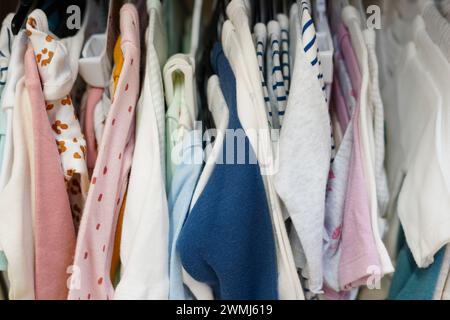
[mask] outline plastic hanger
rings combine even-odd
[[[334,47],[327,15],[327,6],[325,0],[315,0],[314,3],[314,7],[313,14],[316,27],[317,38],[317,42],[319,47],[319,57],[322,64],[322,69],[324,77],[324,82],[327,84],[331,84],[333,80],[333,63]],[[328,89],[327,93],[328,97],[328,101],[330,101],[330,92]]]
[[[209,78],[214,74],[210,60],[210,55],[214,45],[221,37],[221,22],[226,20],[226,7],[229,1],[225,0],[218,0],[207,26],[203,39],[205,39],[203,47],[198,49],[197,53],[198,57],[197,62],[196,82],[199,89],[199,119],[203,124],[204,130],[215,128],[214,120],[209,110],[206,92]],[[256,2],[256,0],[252,2],[252,4]]]
[[[267,22],[267,6],[266,8],[267,1],[265,0],[259,0],[259,6],[258,4],[259,10],[259,22],[266,24]]]
[[[266,0],[267,19],[267,21],[271,21],[274,20],[275,16],[276,8],[274,8],[276,5],[276,0]]]
[[[201,19],[203,6],[203,0],[195,0],[192,21],[193,21],[192,25],[192,29],[191,36],[192,34],[190,53],[195,56],[198,48],[200,36],[201,23]]]
[[[363,0],[351,0],[350,2],[360,13],[362,21],[361,22],[365,21],[366,19],[366,12],[365,7],[362,1]]]

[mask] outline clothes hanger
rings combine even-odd
[[[259,6],[258,4],[259,12],[259,18],[258,22],[260,22],[266,24],[267,24],[267,6],[266,8],[267,3],[266,0],[259,0]]]
[[[215,7],[207,26],[203,38],[204,47],[198,49],[197,69],[196,76],[197,88],[199,88],[199,120],[203,122],[204,131],[215,128],[216,127],[211,113],[208,106],[207,92],[208,80],[214,73],[210,60],[210,57],[214,44],[221,39],[221,27],[219,24],[226,20],[226,7],[230,1],[224,0],[217,0]],[[255,0],[252,4],[256,2]]]
[[[252,26],[256,25],[257,23],[261,21],[261,15],[259,5],[259,0],[251,0],[252,16]]]
[[[351,5],[344,8],[342,12],[343,20],[349,31],[352,44],[354,48],[355,53],[357,57],[360,68],[360,70],[365,70],[365,61],[367,61],[368,54],[367,49],[361,27],[361,18],[358,10]]]
[[[200,35],[201,22],[203,7],[203,0],[195,0],[192,21],[193,21],[192,25],[192,29],[191,36],[192,34],[190,53],[194,56],[195,56],[199,45]]]
[[[267,16],[268,21],[270,21],[274,20],[275,16],[276,8],[275,9],[276,4],[276,0],[266,0],[267,6],[266,4]]]

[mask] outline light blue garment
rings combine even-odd
[[[2,271],[6,271],[7,267],[7,260],[5,255],[4,252],[0,252],[0,272]]]
[[[193,195],[203,167],[202,131],[197,129],[187,134],[183,142],[183,150],[181,163],[177,165],[168,199],[170,224],[169,235],[169,278],[170,284],[169,299],[174,300],[185,300],[190,297],[189,293],[184,288],[182,276],[182,267],[179,254],[176,250],[176,243],[182,228],[187,217]]]

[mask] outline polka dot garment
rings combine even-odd
[[[134,143],[135,108],[139,92],[139,78],[140,54],[138,13],[133,5],[125,4],[120,11],[121,46],[124,59],[124,63],[115,94],[105,127],[104,135],[100,146],[96,165],[93,174],[85,209],[79,231],[69,294],[69,300],[105,300],[113,298],[114,291],[109,274],[113,248],[113,242],[119,213],[128,181],[128,176],[131,166]]]

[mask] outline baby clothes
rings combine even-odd
[[[75,231],[70,208],[69,198],[65,188],[64,176],[61,169],[59,153],[48,120],[42,88],[36,61],[31,45],[27,51],[25,57],[26,85],[29,93],[33,123],[33,139],[35,166],[35,191],[34,208],[35,220],[34,224],[35,246],[35,299],[40,300],[66,300],[68,291],[67,284],[68,275],[67,271],[73,261],[73,255],[75,248]]]
[[[31,300],[35,299],[34,258],[33,206],[34,198],[34,180],[33,127],[30,100],[25,84],[25,79],[23,78],[17,83],[13,113],[12,138],[14,145],[12,166],[9,177],[0,193],[0,203],[9,210],[0,210],[0,241],[8,263],[7,274],[9,282],[9,299],[14,300],[26,299]]]
[[[27,34],[33,47],[38,65],[39,73],[43,83],[43,90],[46,103],[46,108],[57,145],[67,186],[75,226],[78,228],[89,186],[89,178],[86,163],[86,144],[72,101],[70,93],[78,73],[78,53],[80,52],[84,37],[84,28],[73,37],[59,40],[54,37],[49,30],[47,18],[44,12],[38,9],[31,13],[27,22]]]
[[[321,84],[318,80],[320,73],[316,67],[319,62],[306,53],[308,48],[312,51],[314,37],[307,44],[302,41],[307,38],[299,36],[295,39],[297,48],[292,78],[292,82],[285,120],[280,139],[280,168],[275,177],[275,186],[291,217],[295,231],[291,237],[298,238],[292,242],[296,245],[293,250],[298,267],[302,268],[309,281],[309,290],[314,294],[322,293],[323,273],[323,267],[322,263],[325,210],[325,200],[327,184],[330,169],[331,149],[330,118],[327,105]],[[301,30],[300,23],[297,12],[298,8],[294,5],[291,11],[292,22],[297,30]]]
[[[5,90],[8,74],[8,69],[11,53],[12,47],[13,37],[11,29],[11,22],[14,15],[10,14],[4,19],[0,33],[0,103],[1,103],[4,89]],[[6,141],[7,121],[7,117],[5,112],[0,108],[0,177],[1,175],[3,157]],[[0,246],[0,271],[6,270],[6,258],[3,253],[1,249],[1,243]]]
[[[139,73],[140,59],[139,26],[138,15],[134,6],[126,3],[120,10],[120,25],[122,41],[121,46],[124,58],[124,63],[114,100],[107,120],[103,139],[100,147],[96,166],[93,175],[84,213],[79,232],[74,262],[74,272],[71,279],[71,287],[69,293],[69,299],[73,300],[82,299],[113,299],[114,290],[109,276],[111,263],[112,247],[118,217],[127,183],[127,179],[131,165],[131,159],[134,148],[134,115],[139,89]]]
[[[258,164],[237,164],[237,147],[235,143],[233,149],[224,147],[220,159],[232,159],[234,163],[224,164],[217,164],[205,188],[188,217],[179,237],[177,246],[184,269],[196,280],[208,284],[213,290],[216,299],[224,300],[231,299],[278,299],[276,253],[270,215],[260,171]],[[218,73],[227,103],[230,107],[230,117],[228,129],[237,130],[242,129],[237,113],[236,100],[236,84],[233,73],[220,45],[216,44],[213,52],[212,63]],[[252,152],[247,138],[244,149]],[[226,152],[233,152],[228,157]]]
[[[162,76],[162,67],[167,59],[167,41],[165,35],[165,26],[162,14],[161,2],[157,0],[151,0],[146,3],[150,18],[146,36],[147,49],[145,73],[141,95],[136,109],[136,145],[133,160],[128,191],[127,204],[125,209],[120,252],[121,262],[121,278],[116,289],[114,299],[168,299],[169,295],[168,243],[169,237],[169,218],[164,176],[164,159],[161,155],[164,151],[164,113],[165,109]]]
[[[184,290],[182,275],[182,268],[179,253],[176,249],[176,244],[185,222],[188,217],[189,209],[194,191],[203,166],[202,132],[200,127],[187,134],[183,142],[181,161],[177,167],[168,199],[170,223],[169,234],[169,276],[170,284],[169,299],[174,300],[185,300],[187,296]]]

